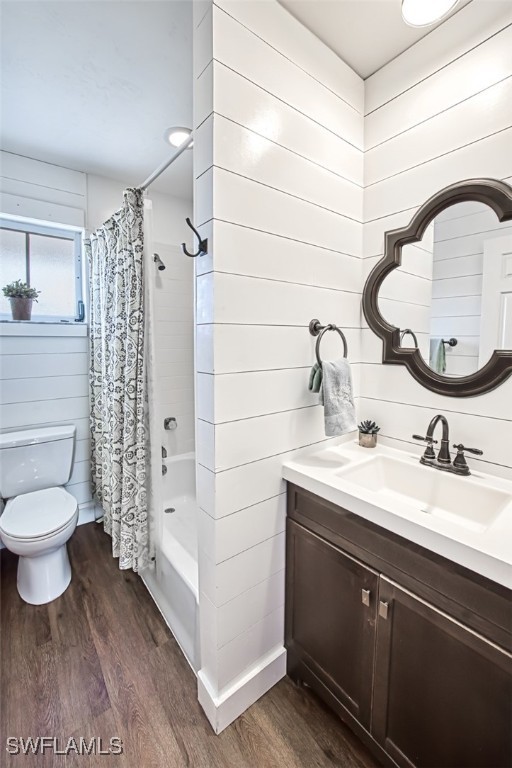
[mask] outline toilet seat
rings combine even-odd
[[[75,498],[60,486],[19,495],[8,501],[4,511],[0,518],[0,532],[16,539],[33,541],[50,537],[57,534],[69,525],[73,520],[78,506]]]

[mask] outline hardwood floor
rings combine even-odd
[[[376,762],[351,732],[309,691],[298,688],[285,678],[218,737],[214,734],[197,701],[196,679],[139,577],[130,571],[120,571],[110,553],[110,540],[96,523],[80,526],[68,544],[74,577],[68,590],[57,600],[45,606],[30,606],[22,601],[16,590],[17,557],[3,549],[1,555],[1,727],[0,764],[6,768],[21,766],[91,768],[96,766],[122,768],[333,768],[375,768]],[[6,751],[6,737],[55,736],[59,750],[64,751],[69,739],[100,737],[103,750],[108,750],[110,737],[119,737],[124,745],[122,755],[56,755],[47,747],[45,754],[9,755]]]

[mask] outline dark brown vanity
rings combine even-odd
[[[286,613],[286,641],[289,674],[296,682],[308,685],[329,704],[373,752],[383,765],[434,768],[501,768],[512,765],[512,595],[509,589],[288,482]]]

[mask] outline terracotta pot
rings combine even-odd
[[[363,433],[359,432],[359,445],[366,448],[375,448],[377,443],[377,433],[371,434]]]
[[[12,297],[9,299],[11,305],[12,319],[18,321],[29,321],[31,318],[33,299],[27,298]]]

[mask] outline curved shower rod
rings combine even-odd
[[[193,144],[193,132],[191,132],[189,140],[184,142],[171,157],[162,163],[143,183],[140,188],[145,191],[175,160]]]

